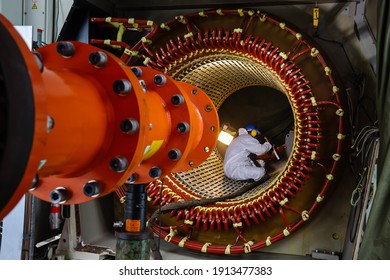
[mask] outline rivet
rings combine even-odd
[[[206,105],[205,108],[206,113],[207,112],[211,112],[213,108],[211,105]]]

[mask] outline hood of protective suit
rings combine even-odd
[[[241,135],[248,134],[247,130],[244,128],[239,128],[238,133],[238,135]]]

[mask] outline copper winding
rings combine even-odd
[[[322,119],[322,113],[342,109],[342,101],[332,71],[319,51],[308,42],[302,35],[283,23],[259,11],[237,10],[212,10],[201,13],[178,17],[153,30],[153,34],[147,37],[151,40],[166,38],[165,43],[156,47],[151,44],[143,44],[133,48],[140,56],[128,56],[123,59],[129,66],[140,60],[149,67],[159,70],[179,79],[187,65],[197,61],[201,63],[203,57],[210,57],[214,54],[229,57],[241,57],[257,63],[275,75],[284,88],[294,114],[296,134],[294,144],[294,148],[285,168],[267,188],[247,197],[220,202],[210,205],[191,208],[170,210],[169,215],[178,223],[182,233],[169,237],[170,242],[193,250],[202,251],[206,243],[206,253],[226,254],[243,253],[248,252],[248,241],[245,237],[243,229],[251,226],[263,224],[278,214],[285,226],[283,230],[264,239],[252,242],[249,247],[251,251],[267,246],[285,237],[297,229],[312,216],[333,181],[340,163],[337,159],[328,168],[322,162],[329,159],[329,154],[321,154],[325,141],[336,142],[336,149],[331,153],[339,155],[343,153],[343,138],[336,135],[344,135],[343,118],[341,110],[334,116],[337,132],[332,139],[324,139]],[[168,175],[163,187],[160,180],[150,183],[147,190],[152,206],[163,205],[183,200],[202,199],[202,196],[193,193],[171,175]],[[322,171],[323,181],[319,188],[318,198],[306,209],[300,209],[290,206],[290,202],[300,193],[305,191],[313,170]],[[250,33],[251,27],[266,23],[281,32],[285,32],[296,38],[295,44],[283,51],[265,38],[258,34]],[[323,69],[323,77],[331,90],[318,98],[318,93],[313,91],[311,80],[307,79],[300,66],[302,62],[307,63],[319,63]],[[210,244],[203,241],[191,240],[192,230],[213,231],[222,231],[235,230],[238,239],[231,244]],[[197,24],[201,21],[213,17],[242,17],[242,25],[232,30],[221,27],[205,29]],[[152,226],[155,232],[161,232],[161,237],[165,238],[170,233],[156,224]],[[185,33],[169,35],[175,28],[184,25]],[[220,100],[214,101],[217,108],[224,101],[223,96]],[[243,240],[246,244],[241,244],[238,240]],[[183,238],[182,234],[189,234]],[[295,217],[292,221],[290,217]]]

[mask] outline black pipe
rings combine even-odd
[[[125,224],[123,229],[119,231],[116,231],[117,242],[116,247],[116,259],[121,260],[143,260],[150,259],[150,242],[153,238],[152,231],[146,229],[146,211],[147,195],[145,190],[146,186],[145,184],[126,184],[128,189],[125,196],[124,215]]]
[[[125,222],[126,226],[125,227],[126,231],[131,232],[144,232],[146,225],[146,211],[147,195],[145,190],[146,186],[145,184],[129,184],[128,189],[126,193],[125,208]]]

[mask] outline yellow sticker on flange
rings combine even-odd
[[[163,140],[156,140],[152,141],[151,145],[149,145],[145,148],[144,155],[142,159],[143,160],[145,160],[153,156],[159,149],[162,145],[163,144]]]

